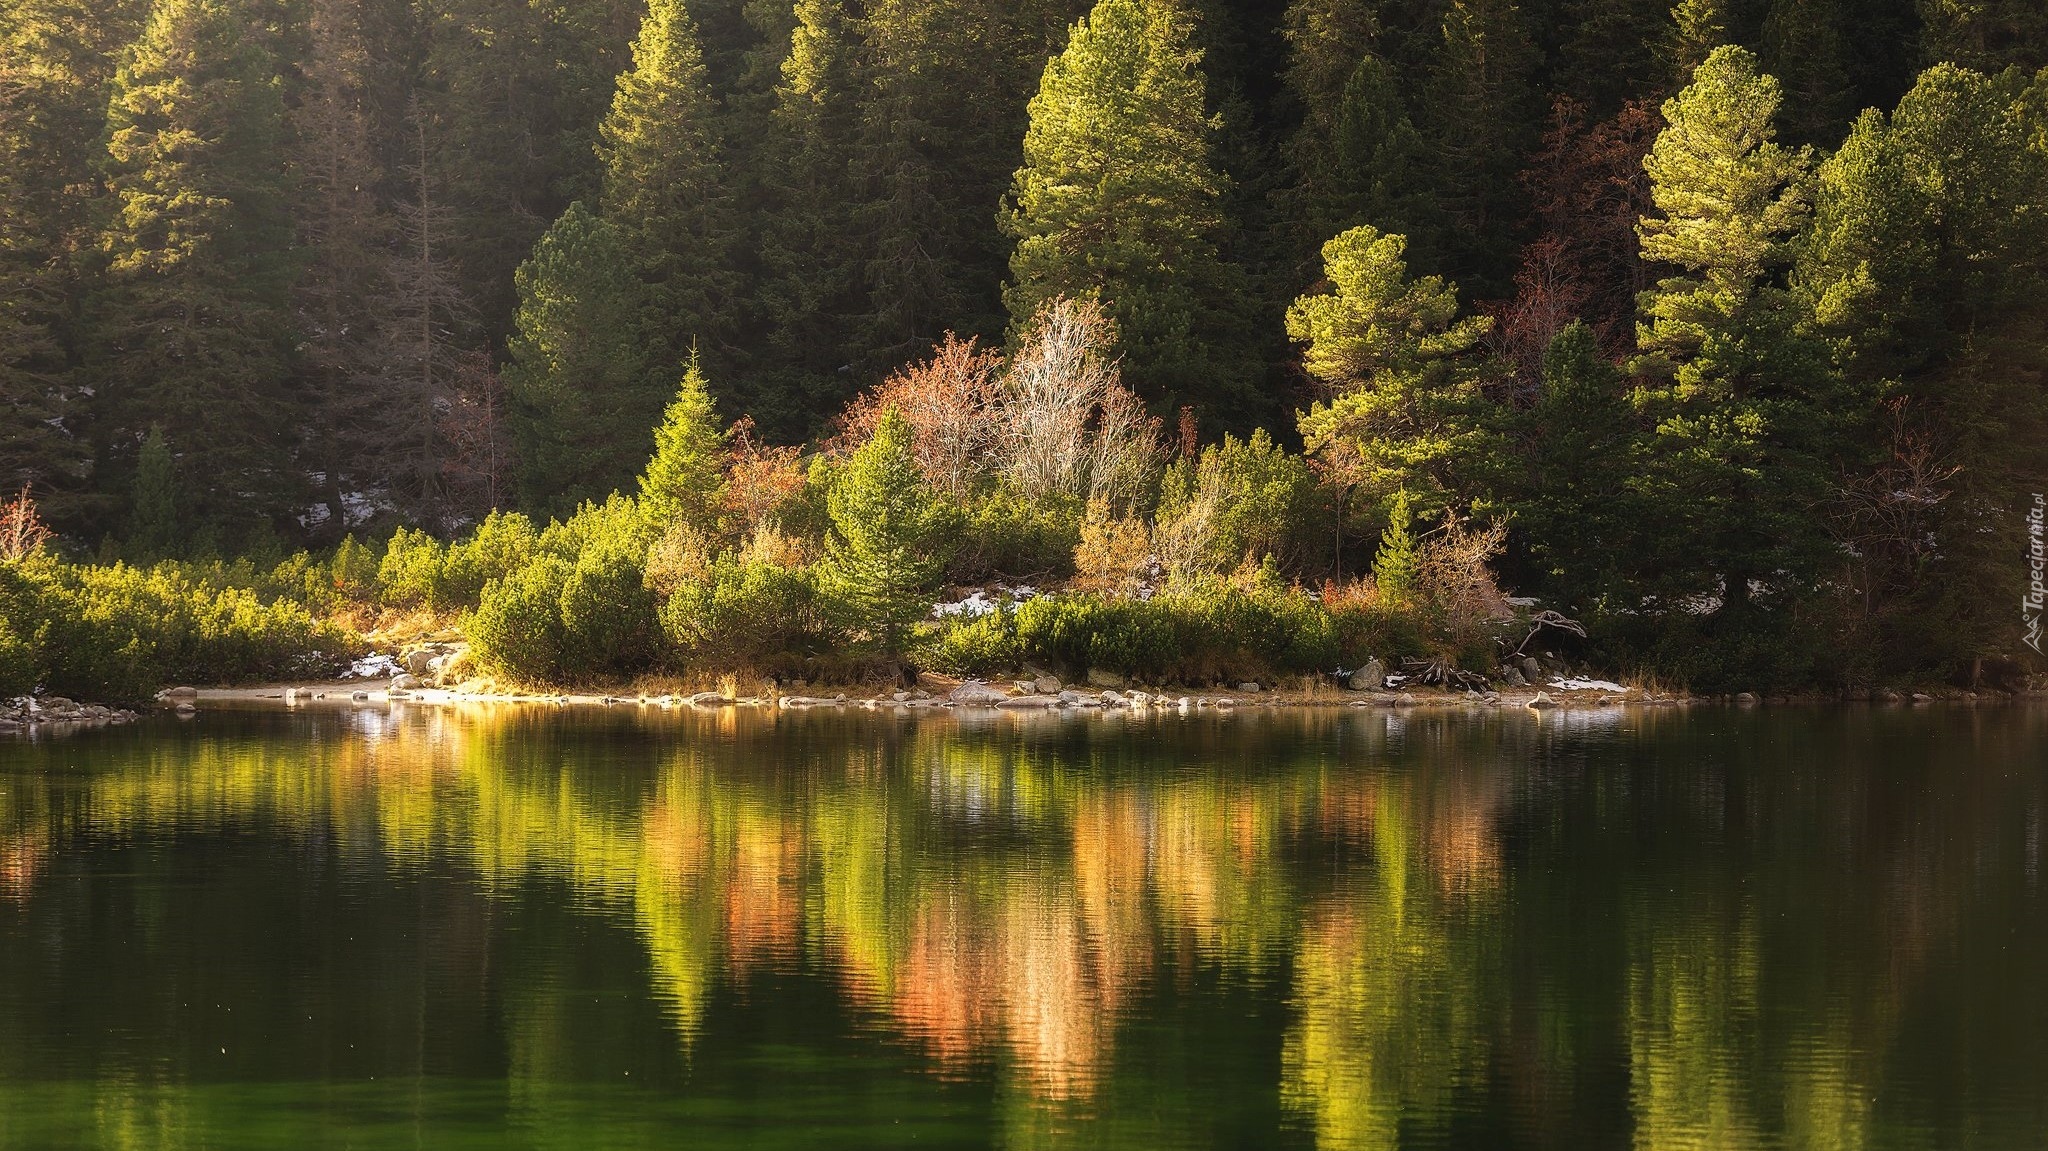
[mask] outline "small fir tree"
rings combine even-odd
[[[1373,562],[1373,574],[1376,589],[1384,601],[1397,607],[1411,602],[1417,590],[1422,559],[1420,546],[1412,533],[1412,514],[1408,492],[1402,490],[1396,492],[1388,505],[1388,523],[1382,534]]]
[[[681,523],[701,534],[713,531],[721,501],[725,438],[718,425],[711,397],[698,356],[691,356],[675,398],[670,402],[661,425],[655,430],[655,450],[640,480],[640,508],[649,523],[661,529]]]
[[[831,487],[827,502],[831,524],[822,571],[825,590],[844,607],[850,624],[864,632],[888,654],[901,652],[908,628],[931,612],[931,598],[951,549],[946,530],[952,522],[951,509],[934,495],[919,473],[913,451],[913,430],[899,412],[886,412],[868,443],[853,453]]]

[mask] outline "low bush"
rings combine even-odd
[[[559,669],[570,678],[584,681],[631,675],[648,669],[655,659],[657,630],[655,597],[647,587],[640,557],[620,547],[601,545],[579,556],[562,586],[559,598],[562,643]]]
[[[59,694],[106,700],[138,700],[169,682],[233,683],[328,673],[348,653],[351,639],[337,628],[317,622],[302,604],[283,599],[266,600],[247,587],[219,587],[196,578],[182,565],[166,563],[145,570],[124,565],[70,566],[47,559],[9,566],[4,577],[7,629],[13,640],[0,639],[9,669],[3,673],[16,687],[27,681]]]
[[[932,629],[920,638],[912,652],[914,662],[921,667],[951,675],[985,677],[1016,669],[1024,660],[1024,652],[1018,629],[1016,608],[1006,606],[978,617],[958,620]]]
[[[660,622],[678,663],[687,667],[726,671],[744,669],[768,671],[790,666],[823,650],[830,642],[815,582],[807,570],[781,566],[764,560],[729,553],[713,559],[701,577],[680,582],[660,610]]]
[[[554,556],[542,556],[523,567],[485,585],[476,608],[465,617],[465,629],[472,646],[471,653],[481,670],[520,682],[541,684],[561,676],[564,635],[560,609],[561,594],[574,570],[568,562]]]
[[[1084,507],[1077,498],[1056,495],[1033,499],[999,488],[971,502],[966,508],[959,543],[947,572],[948,579],[955,584],[977,583],[1001,576],[1031,580],[1060,579],[1073,574],[1075,549],[1080,542]]]

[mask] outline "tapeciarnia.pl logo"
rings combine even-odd
[[[2048,539],[2044,539],[2044,528],[2048,528],[2048,496],[2034,492],[2032,505],[2027,516],[2029,581],[2022,605],[2023,620],[2025,625],[2024,642],[2039,654],[2043,653],[2042,637],[2044,606],[2048,606]]]

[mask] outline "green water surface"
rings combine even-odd
[[[1420,713],[1356,710],[1185,717],[715,713],[384,706],[226,709],[42,741],[0,740],[0,1148],[1089,1147],[2025,1149],[2048,1147],[2048,913],[2039,871],[2048,778],[2048,710],[2022,707]]]

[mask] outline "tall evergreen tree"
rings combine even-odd
[[[675,377],[693,345],[713,350],[715,362],[728,362],[725,352],[735,335],[733,311],[738,288],[734,267],[739,251],[716,130],[718,114],[709,89],[696,31],[682,0],[652,0],[633,46],[633,68],[619,76],[611,109],[600,127],[598,151],[603,165],[602,211],[626,240],[647,285],[645,327],[650,369],[666,379]]]
[[[2016,73],[1992,79],[1948,64],[1927,71],[1889,117],[1869,111],[1819,171],[1814,224],[1800,250],[1794,285],[1811,303],[1843,369],[1860,388],[1888,393],[1895,420],[1876,437],[1877,464],[1843,499],[1871,633],[1858,638],[1876,649],[1953,662],[1988,652],[2018,652],[2008,604],[2020,595],[2020,569],[2009,561],[2009,527],[2023,511],[2013,506],[2048,457],[2048,413],[2040,402],[2048,377],[2048,152],[2038,143],[2048,119]]]
[[[1692,83],[1663,106],[1667,125],[1645,162],[1658,212],[1639,224],[1645,258],[1682,270],[1642,296],[1638,370],[1651,377],[1640,398],[1656,429],[1641,487],[1666,525],[1643,555],[1645,573],[1661,573],[1665,594],[1719,597],[1721,619],[1744,619],[1756,588],[1796,595],[1812,579],[1826,549],[1817,511],[1845,423],[1857,415],[1852,398],[1834,390],[1821,347],[1802,334],[1803,309],[1782,281],[1797,233],[1807,220],[1810,153],[1778,145],[1774,121],[1782,97],[1775,79],[1759,73],[1754,55],[1731,45],[1717,49],[1696,72]]]
[[[600,500],[628,483],[648,456],[648,443],[663,407],[663,393],[653,387],[640,330],[646,291],[633,271],[632,255],[626,235],[576,202],[549,230],[516,275],[520,301],[505,374],[519,453],[519,491],[522,502],[534,511],[567,514],[585,500]]]
[[[1411,278],[1405,258],[1405,238],[1362,225],[1333,238],[1323,249],[1330,290],[1301,297],[1287,313],[1287,334],[1303,345],[1303,368],[1328,391],[1299,421],[1306,448],[1377,500],[1405,491],[1433,514],[1466,489],[1458,471],[1482,456],[1487,423],[1477,349],[1492,322],[1488,317],[1460,317],[1456,287],[1435,276]]]
[[[988,207],[999,199],[1017,166],[1028,95],[1081,0],[872,0],[860,21],[862,112],[853,164],[858,207],[854,220],[865,301],[858,319],[856,366],[877,376],[921,352],[947,330],[991,337],[1003,327],[1002,281],[1008,245]]]
[[[1443,270],[1472,282],[1484,297],[1506,294],[1505,270],[1513,252],[1518,197],[1515,178],[1536,135],[1537,110],[1532,83],[1537,56],[1522,15],[1514,0],[1452,0],[1443,17],[1441,45],[1430,63],[1421,128],[1427,141],[1431,197],[1445,217],[1442,238],[1435,246]]]
[[[801,441],[819,429],[824,414],[845,404],[856,382],[846,371],[858,302],[858,251],[852,236],[851,143],[857,117],[850,46],[840,0],[798,0],[796,18],[775,96],[762,176],[769,201],[760,239],[761,278],[755,300],[766,335],[760,362],[763,379],[747,410],[770,438]]]
[[[1773,0],[1763,25],[1762,66],[1782,81],[1786,99],[1781,128],[1790,141],[1830,147],[1838,143],[1856,112],[1857,91],[1849,41],[1850,6],[1839,0]]]
[[[1671,20],[1669,0],[1569,0],[1564,9],[1568,34],[1563,43],[1555,72],[1553,90],[1561,91],[1584,103],[1598,118],[1612,115],[1628,101],[1658,94],[1672,78],[1658,50],[1667,37]]]
[[[1047,65],[1040,92],[1030,103],[1031,123],[1002,225],[1017,241],[1005,296],[1015,330],[1023,331],[1045,302],[1060,297],[1100,297],[1117,326],[1126,379],[1149,401],[1166,408],[1194,404],[1229,426],[1255,414],[1260,400],[1251,390],[1249,365],[1234,361],[1228,330],[1236,286],[1230,271],[1218,258],[1217,239],[1225,224],[1218,206],[1228,183],[1211,163],[1210,142],[1218,122],[1206,113],[1199,55],[1190,44],[1191,27],[1170,0],[1102,0],[1088,18],[1075,25],[1067,50]]]
[[[1367,4],[1301,0],[1289,9],[1292,62],[1286,78],[1304,114],[1286,149],[1296,182],[1278,195],[1296,248],[1294,277],[1298,285],[1312,280],[1321,245],[1331,236],[1362,224],[1405,235],[1434,237],[1432,205],[1422,171],[1426,147],[1409,114],[1404,83],[1393,64],[1371,49],[1373,22]],[[1338,48],[1331,41],[1357,48]]]
[[[79,304],[85,282],[85,255],[95,243],[89,189],[95,188],[106,107],[106,89],[121,50],[139,31],[143,7],[134,0],[105,4],[66,0],[16,0],[0,8],[0,482],[10,491],[33,482],[42,506],[61,520],[85,512],[91,451],[83,435],[75,366]]]
[[[290,113],[297,238],[303,264],[293,296],[299,353],[297,369],[304,394],[306,464],[321,476],[329,533],[337,540],[348,531],[346,494],[378,486],[392,472],[385,457],[386,419],[392,401],[374,367],[388,331],[390,218],[375,200],[382,178],[374,154],[366,89],[367,54],[355,4],[342,0],[312,0],[308,7],[308,47],[299,106]]]
[[[1927,63],[1949,62],[1990,74],[2014,65],[2031,72],[2048,66],[2048,9],[2036,0],[1917,0],[1918,11],[1923,23],[1923,52]]]
[[[1641,533],[1659,530],[1633,506],[1629,483],[1635,463],[1637,422],[1623,371],[1603,355],[1597,335],[1585,323],[1573,323],[1557,334],[1544,356],[1539,397],[1520,417],[1519,439],[1528,446],[1527,469],[1514,509],[1514,524],[1527,540],[1548,592],[1572,614],[1596,610],[1603,599],[1620,600],[1613,606],[1628,607],[1624,557],[1632,552]]]
[[[146,426],[158,424],[190,477],[205,477],[181,511],[224,525],[276,509],[288,481],[283,472],[289,339],[286,301],[293,273],[279,82],[255,14],[232,0],[162,0],[116,74],[108,114],[108,169],[114,212],[99,241],[107,263],[107,288],[101,301],[95,406],[102,438],[115,452],[132,451]]]

